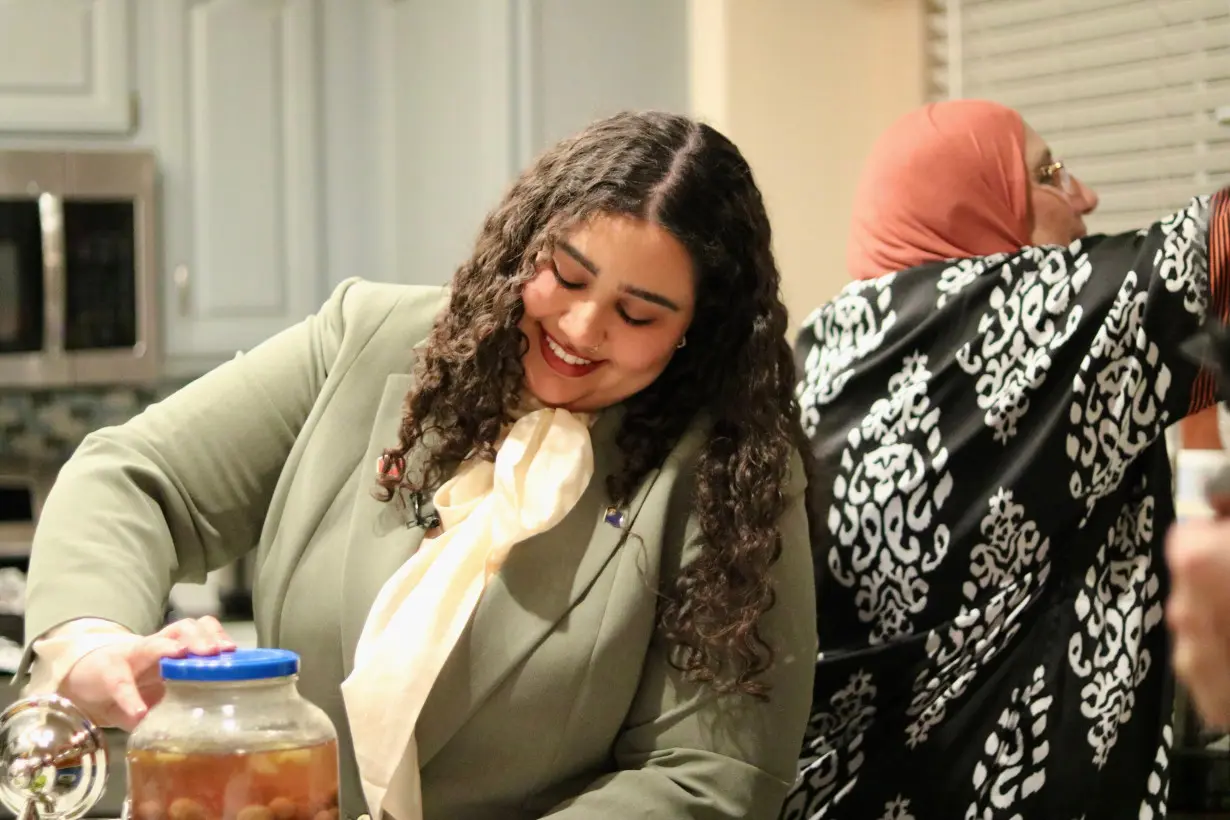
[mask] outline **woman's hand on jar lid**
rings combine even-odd
[[[188,654],[211,655],[235,649],[236,645],[216,619],[208,616],[200,619],[186,619],[175,622],[156,633],[134,642],[104,646],[87,653],[71,668],[60,685],[59,693],[73,702],[97,723],[131,731],[152,707],[160,701],[165,691],[158,664],[163,657],[182,657]]]

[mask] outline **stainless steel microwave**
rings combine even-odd
[[[127,384],[154,381],[159,373],[159,352],[155,238],[157,165],[152,153],[141,151],[0,151],[0,387],[52,387],[79,384]]]

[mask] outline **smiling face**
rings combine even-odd
[[[614,405],[650,385],[665,370],[692,320],[695,298],[695,274],[688,252],[670,233],[654,223],[626,216],[599,215],[570,231],[536,261],[534,277],[525,284],[521,297],[526,310],[519,326],[529,343],[523,361],[527,389],[543,404],[578,411],[595,411]]]

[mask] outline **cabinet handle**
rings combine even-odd
[[[57,354],[64,351],[66,344],[65,333],[66,293],[65,270],[65,239],[63,223],[63,203],[59,196],[43,192],[38,199],[39,218],[43,261],[43,283],[45,295],[45,346],[48,351]]]
[[[190,274],[188,266],[184,264],[177,265],[173,272],[173,279],[177,294],[177,298],[178,312],[181,317],[187,317],[189,314],[189,292]]]

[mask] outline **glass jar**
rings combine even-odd
[[[338,820],[338,755],[336,731],[326,714],[299,694],[296,684],[300,660],[294,652],[278,649],[240,649],[216,655],[161,660],[161,674],[167,688],[163,699],[151,709],[129,738],[127,756],[129,795],[128,813],[135,820]]]

